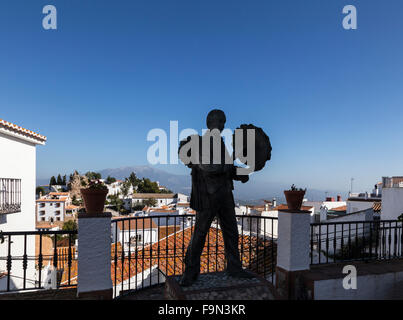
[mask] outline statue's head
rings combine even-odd
[[[208,113],[206,122],[208,130],[218,129],[221,133],[223,130],[225,125],[226,119],[225,113],[221,110],[217,109],[214,109]]]

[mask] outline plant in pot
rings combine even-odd
[[[102,213],[104,210],[105,201],[108,193],[108,188],[104,183],[99,180],[95,180],[90,182],[87,188],[80,189],[86,211],[88,213]]]
[[[293,184],[290,189],[291,190],[285,190],[284,192],[287,203],[288,209],[291,210],[300,210],[302,205],[303,200],[306,190],[301,188],[296,188],[294,184]]]

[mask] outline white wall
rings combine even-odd
[[[261,219],[261,233],[267,237],[272,237],[277,240],[278,234],[278,219]],[[265,217],[278,218],[278,213],[277,209],[272,211],[263,211],[261,216]]]
[[[347,214],[348,214],[372,208],[375,201],[355,201],[347,200]]]
[[[356,230],[359,237],[364,235],[368,236],[370,233],[370,224],[368,223],[336,224],[340,222],[350,222],[359,221],[357,222],[373,221],[373,209],[368,209],[354,214],[346,215],[327,220],[324,225],[314,226],[313,229],[314,248],[319,252],[319,243],[320,245],[320,251],[326,251],[330,254],[334,254],[334,248],[338,251],[341,247],[341,240],[343,235],[343,244],[345,245],[348,238],[355,240]],[[329,238],[328,248],[326,248],[326,238]],[[313,262],[317,262],[318,256],[315,256]],[[336,236],[336,241],[334,244],[333,240]],[[329,262],[333,261],[329,256]],[[321,262],[325,262],[322,259],[321,255]]]
[[[139,242],[142,246],[142,244],[146,245],[150,243],[155,243],[157,240],[158,230],[155,228],[151,229],[147,228],[143,230],[143,229],[134,230],[128,231],[130,230],[125,230],[123,233],[118,227],[118,241],[121,243],[125,242],[125,247],[123,248],[127,251],[129,247],[128,244],[130,238],[135,238],[137,234],[138,235],[140,236]],[[131,249],[133,250],[136,248],[132,244]],[[115,241],[114,237],[112,241]]]
[[[178,193],[177,196],[177,201],[178,203],[183,202],[189,202],[189,198],[188,196],[184,194]]]
[[[403,213],[403,188],[384,188],[382,191],[382,201],[381,220],[396,220],[398,216]]]
[[[330,210],[331,209],[339,207],[344,206],[346,205],[346,201],[324,201],[322,204],[322,206],[324,206]]]
[[[159,207],[168,205],[175,202],[177,200],[174,198],[155,198],[156,202],[156,203],[155,207]],[[135,206],[142,203],[144,201],[150,198],[145,198],[143,199],[132,199],[132,206]]]
[[[152,267],[145,270],[124,281],[123,282],[123,290],[136,289],[140,289],[145,288],[152,285],[160,283],[165,283],[165,278],[162,273],[158,271],[158,265],[153,265]],[[114,286],[114,291],[117,297],[122,289],[122,283],[118,283],[117,286]],[[129,285],[130,282],[130,287]]]
[[[22,140],[0,133],[0,148],[1,152],[0,161],[0,178],[10,178],[21,179],[21,212],[4,215],[0,215],[0,230],[5,231],[35,231],[35,197],[36,175],[36,148],[34,143],[26,142]],[[11,252],[12,256],[24,254],[24,240],[22,236],[12,237]],[[35,256],[35,237],[28,237],[27,242],[27,255]],[[22,261],[13,261],[12,270],[12,276],[22,276]],[[33,278],[35,270],[34,261],[28,262],[27,277]],[[7,256],[8,240],[6,237],[6,241],[0,246],[0,256],[3,257]],[[22,280],[16,277],[12,277],[13,282],[18,288],[21,284]],[[0,259],[0,270],[6,270],[6,261]]]
[[[343,286],[343,278],[324,280],[314,282],[314,300],[372,300],[395,299],[401,299],[401,295],[399,293],[403,280],[403,272],[397,272],[395,273],[388,273],[373,275],[375,274],[369,275],[357,276],[357,289],[352,289],[346,290]],[[358,273],[360,272],[358,268]]]

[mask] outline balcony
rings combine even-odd
[[[21,179],[0,178],[0,214],[9,214],[21,212]]]
[[[144,289],[162,285],[167,277],[183,273],[186,250],[191,240],[194,231],[195,215],[163,215],[165,216],[132,217],[112,220],[112,227],[113,239],[111,259],[111,273],[114,289],[114,296],[117,297],[126,292],[138,292]],[[251,270],[273,283],[277,252],[277,238],[272,235],[273,225],[277,222],[277,218],[268,217],[237,215],[239,235],[238,246],[243,267]],[[201,273],[207,273],[224,271],[226,267],[226,262],[223,237],[221,229],[217,221],[213,221],[209,231],[206,236],[206,243],[201,256]]]
[[[3,241],[4,254],[0,256],[0,275],[3,285],[0,291],[36,291],[36,295],[32,293],[33,298],[60,292],[61,296],[68,293],[73,297],[79,280],[82,288],[90,283],[92,291],[77,291],[78,298],[101,299],[115,298],[125,300],[148,299],[164,299],[164,284],[175,278],[179,279],[184,270],[184,258],[194,230],[196,215],[173,215],[120,218],[111,220],[111,214],[101,212],[96,218],[97,223],[93,222],[94,216],[79,215],[80,232],[62,231],[8,232],[0,233],[0,237]],[[392,297],[390,293],[399,292],[400,284],[389,274],[400,275],[403,271],[403,245],[402,222],[394,220],[311,223],[309,214],[283,210],[278,218],[261,216],[238,215],[238,247],[243,267],[271,284],[276,295],[282,299],[335,299],[342,297],[354,299],[366,297],[371,299]],[[201,255],[201,278],[226,270],[226,262],[223,237],[218,221],[213,222],[206,236],[206,243]],[[341,285],[342,269],[346,264],[360,269],[359,279],[381,289],[374,291],[362,286],[355,292],[346,291]],[[290,271],[298,273],[302,280],[298,283],[283,277]],[[330,283],[332,290],[325,290],[324,283]],[[31,242],[33,236],[36,242],[34,252]],[[81,273],[79,277],[78,260],[81,260]],[[45,291],[51,287],[56,290],[52,293]],[[96,239],[92,236],[103,229]],[[289,292],[288,285],[296,287]],[[76,237],[81,239],[75,247]],[[104,283],[111,285],[106,291]],[[294,271],[296,265],[300,270]],[[95,273],[98,280],[94,282]]]

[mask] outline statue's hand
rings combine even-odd
[[[245,183],[249,181],[249,175],[238,175],[236,172],[238,167],[234,166],[231,168],[233,169],[232,173],[233,175],[233,179],[237,181],[242,181],[240,182]]]

